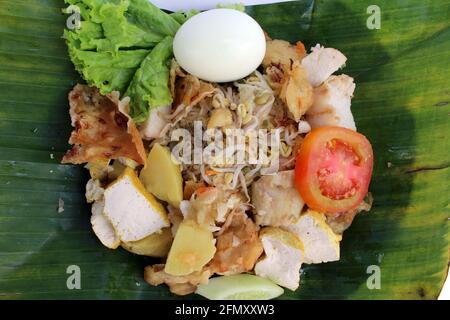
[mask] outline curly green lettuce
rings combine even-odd
[[[67,44],[70,57],[76,69],[90,85],[98,88],[102,94],[117,91],[130,95],[131,100],[130,109],[137,122],[144,121],[148,115],[149,109],[172,103],[168,85],[169,70],[168,64],[172,55],[172,38],[180,26],[194,13],[169,15],[146,0],[64,0],[67,4],[77,6],[80,10],[81,21],[79,29],[65,30],[64,35]]]
[[[134,23],[142,28],[147,31],[162,35],[164,37],[169,35],[174,36],[181,24],[169,14],[161,10],[157,7],[152,4],[147,0],[130,0],[130,4],[128,10],[126,14],[127,18],[130,23]]]
[[[131,115],[137,123],[145,121],[149,114],[149,109],[160,107],[170,104],[172,100],[171,92],[168,86],[170,67],[170,63],[173,53],[172,46],[173,38],[168,36],[155,47],[145,58],[136,72],[125,94],[131,98],[132,104]]]
[[[181,25],[185,23],[185,22],[193,16],[199,13],[199,11],[195,10],[188,10],[190,11],[182,12],[183,11],[176,12],[169,14]]]
[[[136,50],[131,50],[119,51],[114,55],[108,52],[85,51],[73,48],[69,48],[69,53],[77,71],[86,79],[89,85],[99,88],[101,94],[106,94],[114,91],[125,92],[134,75],[145,58],[151,51],[142,49]]]

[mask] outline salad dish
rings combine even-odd
[[[91,206],[91,228],[104,246],[112,250],[126,250],[132,253],[153,258],[142,274],[150,286],[166,285],[176,296],[197,293],[209,299],[270,299],[281,295],[284,290],[301,290],[300,279],[302,265],[340,261],[340,244],[345,233],[359,213],[370,211],[373,199],[369,191],[374,158],[370,141],[358,131],[351,110],[351,101],[357,86],[352,76],[345,74],[346,54],[323,43],[305,49],[300,31],[296,43],[273,38],[239,4],[201,12],[197,11],[166,13],[146,0],[66,0],[68,12],[78,12],[81,21],[65,29],[64,36],[71,61],[85,82],[74,85],[68,96],[69,113],[73,129],[69,141],[70,146],[61,163],[84,165],[91,175],[86,187],[86,200]]]

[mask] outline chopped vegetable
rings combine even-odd
[[[193,220],[206,229],[213,232],[219,231],[222,227],[216,226],[223,224],[230,213],[238,208],[246,201],[241,194],[230,191],[226,191],[215,187],[199,186],[194,192],[194,196],[188,201],[184,201],[180,203],[180,209],[185,219]]]
[[[127,242],[122,242],[121,246],[128,251],[136,254],[141,255],[153,257],[166,257],[170,249],[172,242],[172,234],[170,228],[164,228],[160,232],[156,232],[142,239],[137,241]]]
[[[218,36],[208,28],[213,18],[193,29],[194,39],[187,28],[199,15],[178,29],[198,11],[167,14],[145,0],[64,0],[81,9],[81,28],[63,32],[70,56],[76,68],[91,86],[77,85],[69,95],[73,131],[69,142],[75,146],[64,156],[63,163],[86,163],[92,177],[86,186],[86,200],[92,204],[91,226],[102,244],[113,250],[120,246],[131,253],[163,259],[145,268],[144,278],[151,285],[166,284],[173,294],[184,295],[196,292],[209,299],[273,299],[283,294],[283,287],[296,291],[300,283],[300,269],[303,263],[312,264],[339,260],[342,234],[360,210],[369,210],[371,204],[362,202],[367,193],[373,166],[372,146],[363,135],[357,133],[350,107],[355,85],[348,75],[331,75],[345,64],[346,57],[337,50],[316,45],[308,56],[303,43],[272,39],[249,17],[233,10],[214,10],[213,14],[230,14],[238,26],[240,16],[256,28],[243,42],[257,44],[241,54],[241,58],[248,54],[249,60],[241,59],[235,64],[218,75],[203,73],[207,60],[216,67],[223,61],[217,58],[227,48],[211,47],[211,40]],[[223,149],[227,155],[226,162],[215,152],[201,163],[178,163],[170,152],[177,152],[174,139],[180,129],[196,137],[198,128],[194,121],[200,121],[202,129],[238,130],[246,135],[235,151],[227,136],[225,148],[222,140],[202,138],[212,147]],[[190,64],[183,51],[194,49],[206,55]],[[238,151],[243,151],[250,159],[234,161]],[[217,5],[243,11],[244,5]],[[228,26],[219,24],[220,30],[228,36]],[[147,155],[142,138],[149,140],[145,146],[151,149]],[[243,33],[238,27],[234,35]]]
[[[128,20],[132,21],[145,30],[159,34],[163,38],[168,35],[172,36],[176,33],[180,26],[174,17],[160,9],[147,0],[128,0],[130,4],[128,10],[128,14],[127,16]]]
[[[170,14],[172,18],[173,17],[181,26],[184,23],[193,16],[199,13],[199,11],[195,10],[188,10],[190,11],[180,12],[175,12]]]
[[[161,10],[146,0],[127,0],[105,1],[81,0],[66,0],[68,4],[75,5],[80,8],[82,20],[80,29],[65,30],[64,35],[72,62],[88,83],[97,87],[103,95],[116,90],[131,96],[131,113],[137,122],[143,122],[148,116],[149,109],[166,105],[171,102],[168,86],[169,70],[168,66],[172,53],[172,38],[180,26],[180,14],[177,19]]]
[[[157,144],[155,144],[149,154],[147,160],[147,165],[142,170],[140,174],[140,179],[147,190],[159,199],[167,202],[177,208],[183,199],[183,193],[181,171],[180,165],[173,162],[171,154],[167,148]]]
[[[89,85],[94,86],[99,89],[101,94],[107,94],[114,91],[124,92],[131,81],[136,71],[145,57],[149,54],[150,50],[121,50],[115,54],[107,52],[85,51],[69,46],[69,52],[71,59],[74,64],[76,69],[83,77]]]
[[[81,16],[83,20],[81,23],[81,28],[72,30],[66,30],[65,37],[69,45],[74,46],[83,50],[95,50],[99,52],[105,52],[116,53],[123,48],[152,48],[158,43],[167,35],[172,35],[176,32],[180,25],[172,17],[156,7],[148,1],[144,0],[117,0],[113,1],[77,0],[65,0],[66,3],[75,5],[81,9]]]
[[[264,278],[248,274],[238,274],[240,275],[223,276],[210,279],[208,284],[199,285],[196,293],[205,297],[211,300],[267,300],[275,298],[283,294],[284,290],[269,280]]]
[[[171,104],[172,98],[168,85],[169,79],[169,75],[170,61],[172,57],[172,47],[173,37],[166,37],[152,50],[142,62],[140,67],[136,72],[125,94],[130,97],[132,102],[131,107],[131,115],[136,122],[144,122],[148,117],[150,109],[161,107]]]
[[[169,253],[164,271],[168,274],[176,276],[184,276],[196,271],[200,271],[213,257],[216,250],[215,245],[215,241],[212,232],[200,226],[195,222],[191,220],[185,220],[179,226]]]
[[[373,152],[370,142],[361,134],[349,129],[327,126],[314,129],[307,135],[300,148],[296,161],[296,184],[301,196],[309,207],[320,212],[331,214],[348,211],[357,208],[367,194],[373,167]]]

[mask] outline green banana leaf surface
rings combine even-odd
[[[293,292],[286,290],[281,299],[436,299],[448,272],[450,233],[450,0],[377,0],[381,21],[380,29],[369,29],[367,22],[373,12],[368,9],[372,1],[360,0],[303,0],[288,3],[247,7],[247,12],[254,17],[273,38],[304,42],[307,48],[317,43],[339,49],[349,58],[344,72],[354,77],[357,87],[352,107],[358,129],[373,143],[375,158],[374,174],[370,189],[375,199],[372,211],[358,216],[351,227],[345,233],[341,248],[341,261],[327,264],[303,266],[300,290]],[[82,167],[59,164],[71,130],[68,110],[67,93],[80,79],[69,59],[62,35],[68,16],[62,13],[63,0],[0,0],[0,299],[159,299],[176,298],[165,286],[151,287],[143,280],[143,267],[155,261],[121,250],[110,250],[102,246],[90,229],[90,208],[85,204],[84,191],[87,175]],[[68,289],[71,266],[78,266],[81,273],[81,289]],[[380,287],[374,288],[370,283],[373,272],[380,272]],[[64,212],[58,212],[58,206],[63,203]]]

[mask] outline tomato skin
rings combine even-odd
[[[355,209],[363,200],[368,191],[373,168],[373,151],[370,143],[365,136],[352,130],[340,127],[326,126],[313,129],[305,138],[297,155],[295,168],[296,178],[296,186],[302,198],[311,209],[328,214],[334,214]]]

